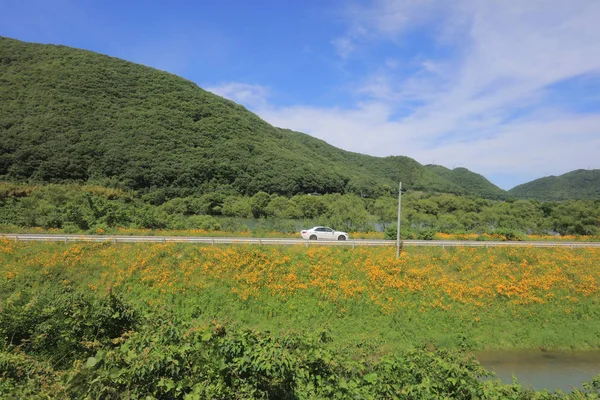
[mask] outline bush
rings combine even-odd
[[[94,347],[106,344],[112,339],[116,338],[136,325],[137,317],[133,309],[118,296],[111,291],[106,297],[97,298],[83,291],[75,291],[53,280],[54,285],[23,289],[7,297],[1,304],[2,310],[0,314],[0,336],[4,339],[3,347],[16,347],[30,355],[40,355],[53,359],[56,366],[66,366],[76,359],[90,353]]]
[[[169,215],[168,219],[167,228],[169,229],[178,230],[182,230],[187,228],[187,219],[181,214],[172,214],[174,215]]]
[[[227,231],[234,232],[247,231],[249,230],[248,226],[239,221],[238,219],[234,218],[222,218],[218,220],[220,222],[221,228],[222,230]]]
[[[520,232],[514,230],[508,229],[499,228],[495,230],[492,232],[496,235],[500,236],[503,240],[510,241],[523,241],[523,234]]]
[[[397,238],[397,228],[396,226],[388,225],[385,230],[384,233],[384,238],[388,240],[396,240]]]
[[[417,239],[422,240],[434,240],[436,232],[436,231],[432,229],[427,229],[429,230],[423,230],[418,233],[417,238]]]
[[[391,240],[396,240],[397,232],[397,225],[389,225],[384,232],[384,239]],[[405,226],[401,226],[401,239],[406,240],[412,240],[416,238],[415,234],[410,228]]]
[[[497,380],[484,380],[492,376],[472,357],[458,351],[419,348],[391,356],[386,356],[373,360],[360,359],[350,360],[340,354],[327,349],[324,343],[330,340],[326,334],[317,332],[303,336],[293,335],[278,336],[248,330],[230,331],[216,322],[207,327],[192,326],[187,322],[158,318],[145,332],[133,332],[126,337],[122,346],[99,351],[84,364],[69,372],[66,390],[69,398],[122,398],[201,399],[386,399],[390,398],[425,399],[450,398],[454,399],[545,398],[565,398],[559,394],[543,397],[518,385],[505,385]],[[593,395],[598,392],[593,382],[585,388]]]
[[[186,227],[190,229],[199,229],[211,231],[217,231],[221,230],[221,226],[218,220],[212,216],[206,215],[197,215],[195,216],[190,216],[186,221]]]
[[[104,223],[100,223],[95,225],[94,226],[92,229],[92,233],[95,234],[105,234],[109,229],[109,227]]]
[[[7,399],[29,399],[56,398],[63,397],[57,395],[60,391],[61,384],[60,379],[61,375],[60,371],[54,370],[52,363],[44,361],[40,361],[19,351],[6,351],[0,350],[0,398]]]
[[[74,234],[80,232],[80,228],[76,225],[70,222],[65,224],[64,224],[62,228],[63,233],[68,234]]]
[[[296,222],[292,220],[285,220],[275,219],[270,222],[270,224],[273,230],[278,232],[287,233],[292,233],[297,232],[300,230],[298,227]]]

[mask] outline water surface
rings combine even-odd
[[[576,388],[582,389],[582,383],[589,381],[595,376],[600,374],[600,350],[592,351],[564,352],[532,351],[483,351],[474,353],[477,360],[487,369],[495,373],[502,382],[510,384],[514,375],[520,385],[537,390],[547,389],[551,391],[560,390],[564,392],[569,392]]]

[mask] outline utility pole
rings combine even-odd
[[[401,193],[402,183],[400,182],[399,186],[398,205],[398,209],[397,228],[396,249],[396,259],[400,258],[399,257],[400,249],[400,240],[401,210]]]

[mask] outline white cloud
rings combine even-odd
[[[351,151],[379,156],[398,155],[407,155],[424,164],[432,163],[441,164],[449,167],[464,166],[476,172],[489,176],[500,174],[513,174],[513,181],[498,184],[507,189],[517,184],[550,174],[557,175],[579,168],[600,168],[600,135],[598,131],[600,116],[547,115],[527,121],[517,121],[499,126],[491,126],[486,123],[478,131],[486,134],[466,140],[452,140],[443,144],[432,144],[431,135],[441,131],[446,123],[454,122],[450,115],[429,121],[422,120],[412,123],[390,121],[391,109],[380,103],[362,104],[356,109],[325,109],[310,107],[268,108],[257,110],[258,114],[270,123],[310,134],[338,147]],[[471,120],[470,125],[478,125]]]
[[[563,110],[556,110],[544,104],[545,87],[583,74],[600,72],[600,24],[596,23],[600,15],[600,2],[593,0],[558,2],[550,0],[518,1],[481,1],[469,0],[454,2],[432,0],[423,2],[407,1],[378,1],[369,12],[352,14],[350,37],[356,37],[355,26],[361,26],[363,30],[401,42],[403,33],[416,25],[432,21],[442,21],[437,38],[458,48],[453,57],[421,61],[421,67],[414,74],[402,76],[387,68],[373,73],[357,91],[381,103],[380,108],[388,110],[386,114],[377,114],[377,120],[371,120],[373,107],[350,110],[309,110],[311,124],[298,124],[300,110],[296,109],[293,118],[287,118],[288,110],[280,110],[277,118],[271,113],[267,116],[282,125],[289,123],[332,143],[354,151],[366,151],[378,155],[401,154],[411,156],[424,163],[435,162],[447,165],[463,165],[478,172],[490,174],[500,172],[558,174],[577,168],[600,168],[600,115],[580,115]],[[422,104],[408,116],[394,119],[394,114],[405,108],[407,100],[418,100]],[[341,133],[333,133],[335,127],[348,125],[347,121],[354,121],[341,140]],[[530,108],[536,111],[514,119],[515,111]]]
[[[393,134],[397,127],[396,123],[388,122],[391,110],[386,106],[380,103],[367,103],[359,105],[356,109],[343,109],[339,108],[325,109],[301,106],[284,108],[275,108],[269,107],[256,110],[260,116],[273,125],[287,128],[310,134],[338,147],[347,150],[369,154],[376,154],[380,151],[379,146],[386,138]],[[400,151],[394,154],[405,154]]]
[[[340,56],[345,59],[370,40],[383,38],[401,43],[402,39],[399,35],[409,28],[426,24],[436,20],[443,15],[449,16],[454,10],[455,0],[375,0],[369,5],[351,3],[343,12],[349,24],[349,28],[343,35],[336,38],[332,41]],[[447,24],[445,30],[449,33],[453,25]],[[454,19],[455,23],[462,20],[458,14]]]
[[[352,58],[358,63],[371,44],[383,41],[401,48],[408,32],[417,27],[431,29],[436,44],[452,49],[443,55],[415,54],[408,60],[389,53],[381,58],[379,68],[366,75],[355,75],[346,86],[354,88],[351,96],[358,101],[354,107],[313,107],[309,106],[277,107],[266,102],[264,92],[233,90],[232,98],[222,89],[220,93],[248,105],[262,117],[275,125],[309,133],[343,149],[380,156],[407,155],[423,163],[435,162],[447,166],[463,166],[488,176],[504,173],[514,174],[514,181],[504,184],[505,189],[530,179],[532,175],[560,174],[578,168],[600,168],[600,113],[579,114],[546,101],[547,86],[586,74],[600,74],[600,23],[600,3],[596,0],[575,0],[568,2],[549,0],[413,0],[377,0],[371,7],[353,6],[347,10],[348,28],[347,33],[333,40],[338,55],[345,60]],[[410,74],[400,67],[411,65]]]
[[[269,90],[265,87],[260,85],[256,85],[237,82],[229,82],[217,86],[204,88],[206,90],[218,95],[242,104],[250,108],[258,109],[266,107]]]
[[[353,51],[354,51],[355,47],[351,39],[347,37],[340,37],[332,40],[332,44],[335,46],[337,54],[343,59],[345,59],[349,57]]]

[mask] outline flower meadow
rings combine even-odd
[[[287,246],[218,246],[185,244],[31,243],[0,240],[0,332],[3,338],[0,366],[0,393],[24,395],[43,391],[73,398],[106,398],[118,393],[156,398],[284,398],[292,393],[297,398],[464,398],[492,398],[500,392],[525,399],[522,388],[478,380],[487,373],[465,355],[466,351],[484,349],[590,349],[600,347],[598,324],[600,317],[600,249],[536,248],[407,248],[397,260],[393,248],[355,248]],[[403,371],[418,381],[402,380],[400,371],[408,358],[422,372]],[[449,365],[459,375],[456,382],[446,380],[450,372],[440,372]],[[583,396],[594,396],[592,384]],[[439,389],[423,387],[425,380]],[[432,384],[439,377],[445,384]]]
[[[600,249],[534,248],[413,248],[403,251],[397,260],[392,248],[273,247],[269,246],[203,246],[184,244],[55,244],[20,243],[3,239],[0,246],[0,276],[7,282],[51,281],[69,287],[78,287],[101,294],[115,289],[143,307],[176,307],[179,314],[224,319],[248,327],[275,330],[314,329],[313,324],[330,329],[345,339],[362,339],[365,335],[383,339],[385,347],[404,347],[424,343],[452,345],[453,341],[476,349],[525,347],[570,348],[600,347],[600,339],[596,331],[596,321],[600,320]]]

